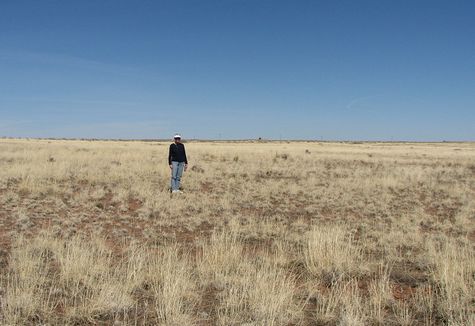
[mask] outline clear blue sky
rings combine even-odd
[[[0,136],[31,137],[154,138],[169,138],[175,132],[181,132],[185,138],[246,138],[356,140],[475,140],[475,1],[374,0],[368,1],[188,0],[149,1],[115,0],[0,0]]]

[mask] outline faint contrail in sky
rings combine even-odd
[[[0,47],[0,59],[5,60],[8,62],[42,64],[58,66],[64,66],[108,72],[112,72],[116,74],[132,73],[138,71],[136,67],[129,65],[121,65],[108,62],[95,60],[86,58],[72,54],[67,54],[52,52],[35,51],[19,49],[5,49]]]
[[[378,94],[376,95],[372,95],[360,97],[356,98],[352,100],[346,105],[346,109],[349,110],[354,109],[354,106],[359,103],[366,100],[375,98],[383,96],[382,94]],[[367,106],[366,108],[368,108]]]

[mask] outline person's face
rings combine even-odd
[[[181,139],[182,138],[174,138],[175,143],[180,143]]]

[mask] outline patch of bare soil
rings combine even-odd
[[[133,213],[135,212],[143,206],[143,205],[142,201],[138,199],[130,198],[128,201],[128,213]]]
[[[213,184],[211,182],[205,181],[207,182],[202,182],[200,186],[200,190],[203,192],[208,193],[212,192],[213,188]]]

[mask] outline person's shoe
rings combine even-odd
[[[178,193],[181,191],[177,190],[172,190],[172,193]]]

